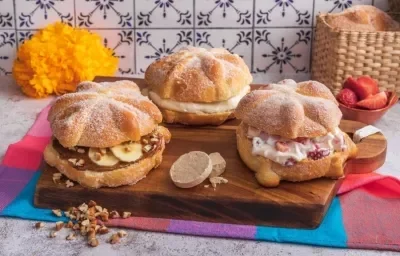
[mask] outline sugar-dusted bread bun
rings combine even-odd
[[[400,30],[400,24],[394,20],[387,14],[381,10],[371,5],[356,5],[340,13],[334,14],[328,14],[325,16],[325,20],[332,28],[344,30],[365,31],[373,32],[380,31],[395,31]]]
[[[312,137],[323,136],[337,128],[340,122],[342,115],[335,98],[326,86],[316,81],[309,81],[297,83],[290,79],[281,81],[277,84],[271,84],[251,92],[243,97],[236,109],[235,116],[246,124],[272,135],[278,135],[289,139],[293,139],[299,137]]]
[[[130,81],[119,81],[111,83],[105,82],[101,83],[89,82],[83,82],[77,87],[77,92],[64,95],[58,98],[54,103],[49,112],[48,118],[54,135],[63,147],[67,147],[80,146],[101,148],[110,147],[128,141],[136,141],[140,140],[141,136],[148,134],[153,131],[162,120],[162,115],[158,108],[146,97],[142,96],[137,85]]]
[[[347,159],[355,157],[357,153],[357,148],[348,135],[343,133],[347,149],[341,152],[335,152],[328,156],[318,160],[306,159],[291,166],[284,166],[269,159],[262,156],[252,154],[252,141],[247,138],[247,130],[248,126],[242,122],[237,131],[237,146],[239,154],[244,163],[254,172],[257,179],[260,184],[266,187],[274,187],[278,186],[281,180],[296,182],[304,181],[322,177],[326,177],[336,179],[342,177],[344,174],[344,164]]]
[[[163,99],[170,99],[182,102],[205,103],[209,103],[228,100],[238,94],[244,87],[249,85],[252,81],[252,77],[247,66],[241,57],[236,54],[232,54],[226,50],[221,48],[207,49],[202,48],[188,47],[152,63],[147,69],[145,73],[145,78],[150,90]]]

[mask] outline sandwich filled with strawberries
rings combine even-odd
[[[242,121],[237,130],[237,148],[243,162],[252,170],[256,172],[255,176],[260,184],[266,187],[273,187],[278,186],[281,180],[296,182],[309,180],[321,177],[327,177],[335,179],[344,176],[344,164],[347,159],[356,156],[357,148],[348,135],[340,130],[339,126],[342,115],[335,98],[326,86],[320,83],[313,81],[297,83],[292,80],[284,80],[276,84],[271,84],[248,94],[240,101],[235,113],[236,117]]]

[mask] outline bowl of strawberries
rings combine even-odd
[[[336,97],[339,103],[339,107],[341,110],[343,115],[343,119],[358,121],[368,124],[373,124],[383,116],[391,107],[397,103],[398,98],[395,92],[385,91],[380,91],[378,85],[377,81],[368,76],[361,76],[357,78],[348,77],[344,83],[343,88]]]

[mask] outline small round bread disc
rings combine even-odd
[[[210,174],[212,170],[212,163],[210,157],[206,153],[199,151],[193,151],[188,153],[181,156],[175,161],[170,170],[170,176],[172,180],[177,187],[184,188],[190,188],[198,185],[204,181]]]

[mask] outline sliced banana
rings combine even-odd
[[[105,154],[103,149],[101,153],[99,148],[90,148],[88,154],[88,155],[92,162],[100,166],[113,166],[119,162],[119,159],[114,156],[111,152],[107,151],[106,150]]]
[[[116,157],[120,160],[126,162],[133,162],[137,160],[142,157],[143,153],[142,152],[142,145],[139,143],[125,143],[110,148],[111,151],[114,155]]]

